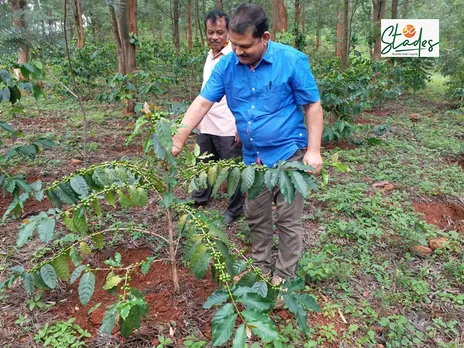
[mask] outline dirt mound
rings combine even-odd
[[[436,202],[432,203],[413,203],[414,211],[419,212],[424,214],[425,219],[427,223],[432,224],[445,231],[454,230],[464,232],[464,206],[452,203],[443,203]]]

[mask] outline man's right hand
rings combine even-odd
[[[176,157],[181,153],[182,149],[181,147],[177,145],[173,142],[172,151],[171,149],[172,154]]]

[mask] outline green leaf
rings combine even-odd
[[[289,204],[292,202],[295,196],[295,189],[287,172],[283,171],[280,172],[279,180],[279,184],[280,190],[284,196],[284,200]]]
[[[72,263],[76,266],[76,267],[81,265],[82,263],[82,259],[77,249],[73,247],[70,250],[69,254],[71,258]]]
[[[256,274],[254,272],[250,271],[241,277],[239,281],[237,282],[237,286],[249,286],[251,287],[256,282],[258,278]]]
[[[256,171],[255,179],[253,184],[248,191],[248,199],[252,200],[253,199],[257,198],[259,194],[263,191],[264,181],[264,173],[260,171]]]
[[[292,294],[287,292],[283,294],[283,298],[290,311],[295,315],[297,323],[307,336],[309,334],[309,330],[307,324],[307,314],[302,305],[298,302],[296,297]]]
[[[212,197],[216,197],[217,192],[223,183],[226,179],[230,168],[224,167],[219,171],[216,181],[213,186],[212,191]]]
[[[247,308],[252,309],[256,309],[256,310],[264,312],[269,310],[273,308],[275,303],[271,300],[267,298],[262,297],[260,294],[254,293],[246,293],[241,297],[237,298],[237,301],[245,305]]]
[[[246,347],[246,328],[244,323],[237,328],[235,336],[232,344],[232,348],[242,348]]]
[[[241,173],[240,169],[238,167],[234,167],[229,173],[228,178],[228,183],[227,187],[228,191],[228,195],[229,199],[233,196],[236,191],[239,184],[240,183]]]
[[[99,202],[97,199],[94,199],[92,202],[92,204],[94,211],[97,216],[102,216],[102,213]]]
[[[56,286],[57,280],[57,276],[55,270],[52,265],[48,264],[46,264],[40,268],[40,274],[41,278],[47,287],[54,289]]]
[[[224,291],[225,290],[219,289],[209,296],[203,306],[204,309],[209,309],[213,306],[215,305],[219,305],[223,303],[228,299],[228,294]]]
[[[72,205],[76,203],[77,201],[76,196],[75,198],[74,191],[66,184],[62,183],[57,187],[55,188],[54,192],[61,202]]]
[[[53,205],[54,206],[60,209],[61,209],[62,205],[62,203],[55,191],[57,190],[55,189],[53,190],[47,190],[46,192],[49,199]]]
[[[228,303],[224,305],[224,306],[217,310],[213,317],[212,324],[212,342],[213,346],[218,346],[222,345],[227,342],[232,335],[237,315],[234,313],[232,304]]]
[[[132,315],[127,317],[126,319],[123,319],[121,314],[121,317],[119,325],[119,329],[121,336],[125,338],[129,337],[132,333],[135,325],[134,324],[134,319],[132,316]]]
[[[218,170],[218,166],[219,165],[215,164],[211,166],[208,171],[208,182],[210,185],[214,185],[215,181],[217,177]]]
[[[303,290],[305,286],[304,280],[301,278],[296,278],[290,282],[286,282],[285,284],[288,292],[292,292],[296,291]]]
[[[86,272],[81,278],[78,289],[79,298],[82,305],[85,306],[90,300],[93,294],[95,286],[95,277],[93,273],[91,272]]]
[[[130,199],[133,205],[139,207],[145,206],[146,205],[148,201],[148,197],[147,192],[144,188],[140,187],[131,186],[129,190],[130,195]]]
[[[51,264],[55,270],[57,277],[63,281],[67,281],[69,277],[70,273],[68,262],[66,258],[62,256],[60,256],[51,262]]]
[[[242,179],[241,186],[241,190],[243,193],[248,192],[249,189],[253,184],[255,180],[255,168],[250,166],[248,166],[242,171],[241,178]]]
[[[154,151],[157,157],[162,160],[165,158],[167,151],[162,145],[157,134],[153,134],[152,139],[154,147]]]
[[[315,312],[321,312],[321,308],[320,307],[312,296],[308,294],[295,294],[296,299],[308,310],[311,310]]]
[[[66,212],[63,216],[63,222],[68,229],[73,232],[78,232],[78,231],[74,225],[73,220]]]
[[[115,274],[114,272],[110,272],[107,277],[106,280],[106,281],[103,287],[104,290],[109,290],[115,287],[123,280],[120,276]]]
[[[198,279],[203,278],[208,268],[211,261],[211,257],[208,252],[206,245],[200,243],[197,247],[193,253],[190,262],[190,270],[193,275]]]
[[[104,245],[104,238],[102,234],[97,234],[91,237],[92,240],[95,244],[98,250],[99,248],[99,250],[103,249]]]
[[[115,325],[118,317],[118,312],[119,302],[116,302],[111,305],[107,310],[104,315],[102,322],[102,324],[99,330],[99,334],[102,335],[106,335],[110,336]]]
[[[79,176],[72,177],[70,181],[70,185],[73,190],[80,196],[83,197],[87,197],[89,192],[88,186],[86,182],[82,176],[78,175]]]
[[[32,88],[33,88],[33,95],[36,100],[38,100],[42,94],[42,90],[40,86],[36,84],[34,84]]]
[[[263,341],[267,342],[279,339],[279,335],[273,322],[267,315],[252,309],[248,309],[242,312],[242,314],[245,319],[247,326],[251,328],[252,332],[259,336]]]
[[[81,265],[77,267],[76,267],[72,273],[70,279],[69,283],[72,284],[79,278],[83,270],[86,269],[87,266],[85,265]]]
[[[88,225],[85,213],[85,209],[84,207],[80,207],[80,208],[74,210],[72,220],[73,220],[73,224],[77,232],[82,233],[87,233],[88,231]]]
[[[79,244],[79,249],[82,254],[86,255],[90,255],[92,253],[91,250],[89,246],[86,242],[82,241]]]
[[[98,167],[96,168],[95,169],[93,175],[92,173],[92,178],[97,186],[100,188],[102,188],[109,185],[109,180],[105,171],[104,168]]]
[[[119,201],[122,206],[127,209],[130,208],[132,203],[131,202],[130,198],[124,194],[121,190],[117,190],[117,193]]]
[[[28,221],[28,222],[21,225],[19,233],[17,237],[17,247],[20,248],[24,245],[33,234],[34,231],[36,227],[36,221]]]
[[[301,193],[304,198],[308,198],[309,196],[309,189],[305,180],[302,174],[296,171],[291,171],[289,172],[290,178],[296,190]]]
[[[218,237],[220,241],[221,241],[226,245],[230,244],[227,236],[223,229],[219,228],[215,226],[210,226],[209,231],[209,233],[213,236]]]
[[[169,151],[172,147],[173,146],[172,139],[171,128],[169,122],[165,119],[161,118],[158,122],[156,126],[155,132],[158,138],[160,143],[163,147]]]
[[[40,240],[41,240],[46,243],[52,238],[55,227],[55,219],[51,218],[48,217],[48,218],[40,220],[37,227],[38,233]]]
[[[29,273],[24,273],[23,276],[23,283],[27,293],[28,293],[29,296],[32,295],[34,288],[35,283],[34,276],[33,274]]]
[[[262,297],[266,297],[268,293],[268,286],[266,282],[264,281],[259,281],[254,284],[253,284],[252,288],[253,292],[254,292],[261,295]]]
[[[106,200],[108,204],[114,207],[116,207],[116,199],[113,193],[111,192],[107,192],[106,196],[105,197]]]

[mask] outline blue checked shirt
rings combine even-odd
[[[234,115],[239,136],[243,146],[244,164],[261,163],[271,168],[277,161],[289,159],[298,149],[307,148],[308,136],[304,121],[304,116],[301,105],[317,102],[320,98],[318,90],[312,74],[307,56],[301,52],[289,46],[269,41],[267,50],[259,64],[252,70],[250,66],[241,64],[235,54],[231,53],[223,57],[216,65],[208,81],[199,95],[212,102],[218,102],[225,94],[230,109]]]

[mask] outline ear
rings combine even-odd
[[[267,31],[265,31],[262,36],[262,40],[264,44],[268,44],[267,43],[270,39],[271,36],[269,32]]]

